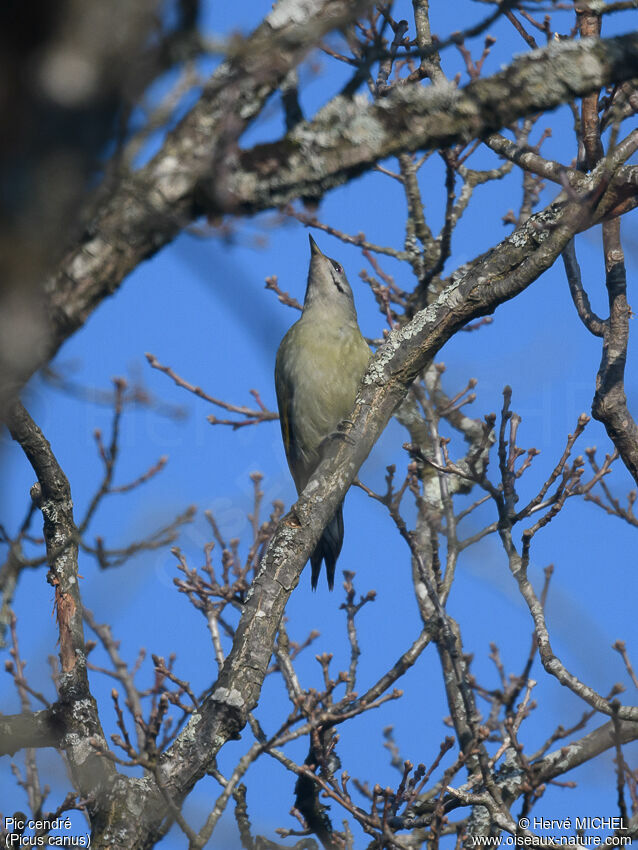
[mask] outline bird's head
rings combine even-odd
[[[311,254],[306,293],[304,307],[321,305],[325,307],[343,311],[349,314],[354,313],[356,319],[353,294],[342,266],[338,261],[324,255],[311,235],[309,235]]]

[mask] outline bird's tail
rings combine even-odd
[[[316,589],[320,573],[322,561],[325,561],[329,589],[333,591],[336,562],[342,547],[344,534],[343,513],[343,502],[325,529],[311,556],[311,582],[312,590]]]

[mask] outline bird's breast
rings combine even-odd
[[[301,320],[294,329],[296,336],[294,343],[294,360],[290,374],[293,403],[293,415],[302,445],[309,449],[316,449],[324,438],[335,430],[338,424],[349,415],[353,406],[357,390],[370,356],[370,352],[357,327],[350,325],[336,325],[313,322],[306,327]]]

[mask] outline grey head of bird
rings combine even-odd
[[[356,323],[356,313],[353,294],[342,265],[338,261],[324,255],[311,235],[309,236],[311,255],[306,292],[304,302],[304,310],[316,308],[338,312]]]

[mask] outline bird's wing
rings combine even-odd
[[[282,356],[282,349],[286,343],[286,339],[284,339],[276,360],[275,377],[275,383],[282,436],[286,455],[290,469],[298,491],[305,485],[305,464],[294,426],[293,408],[294,402],[294,382],[291,375],[286,367],[286,358]]]

